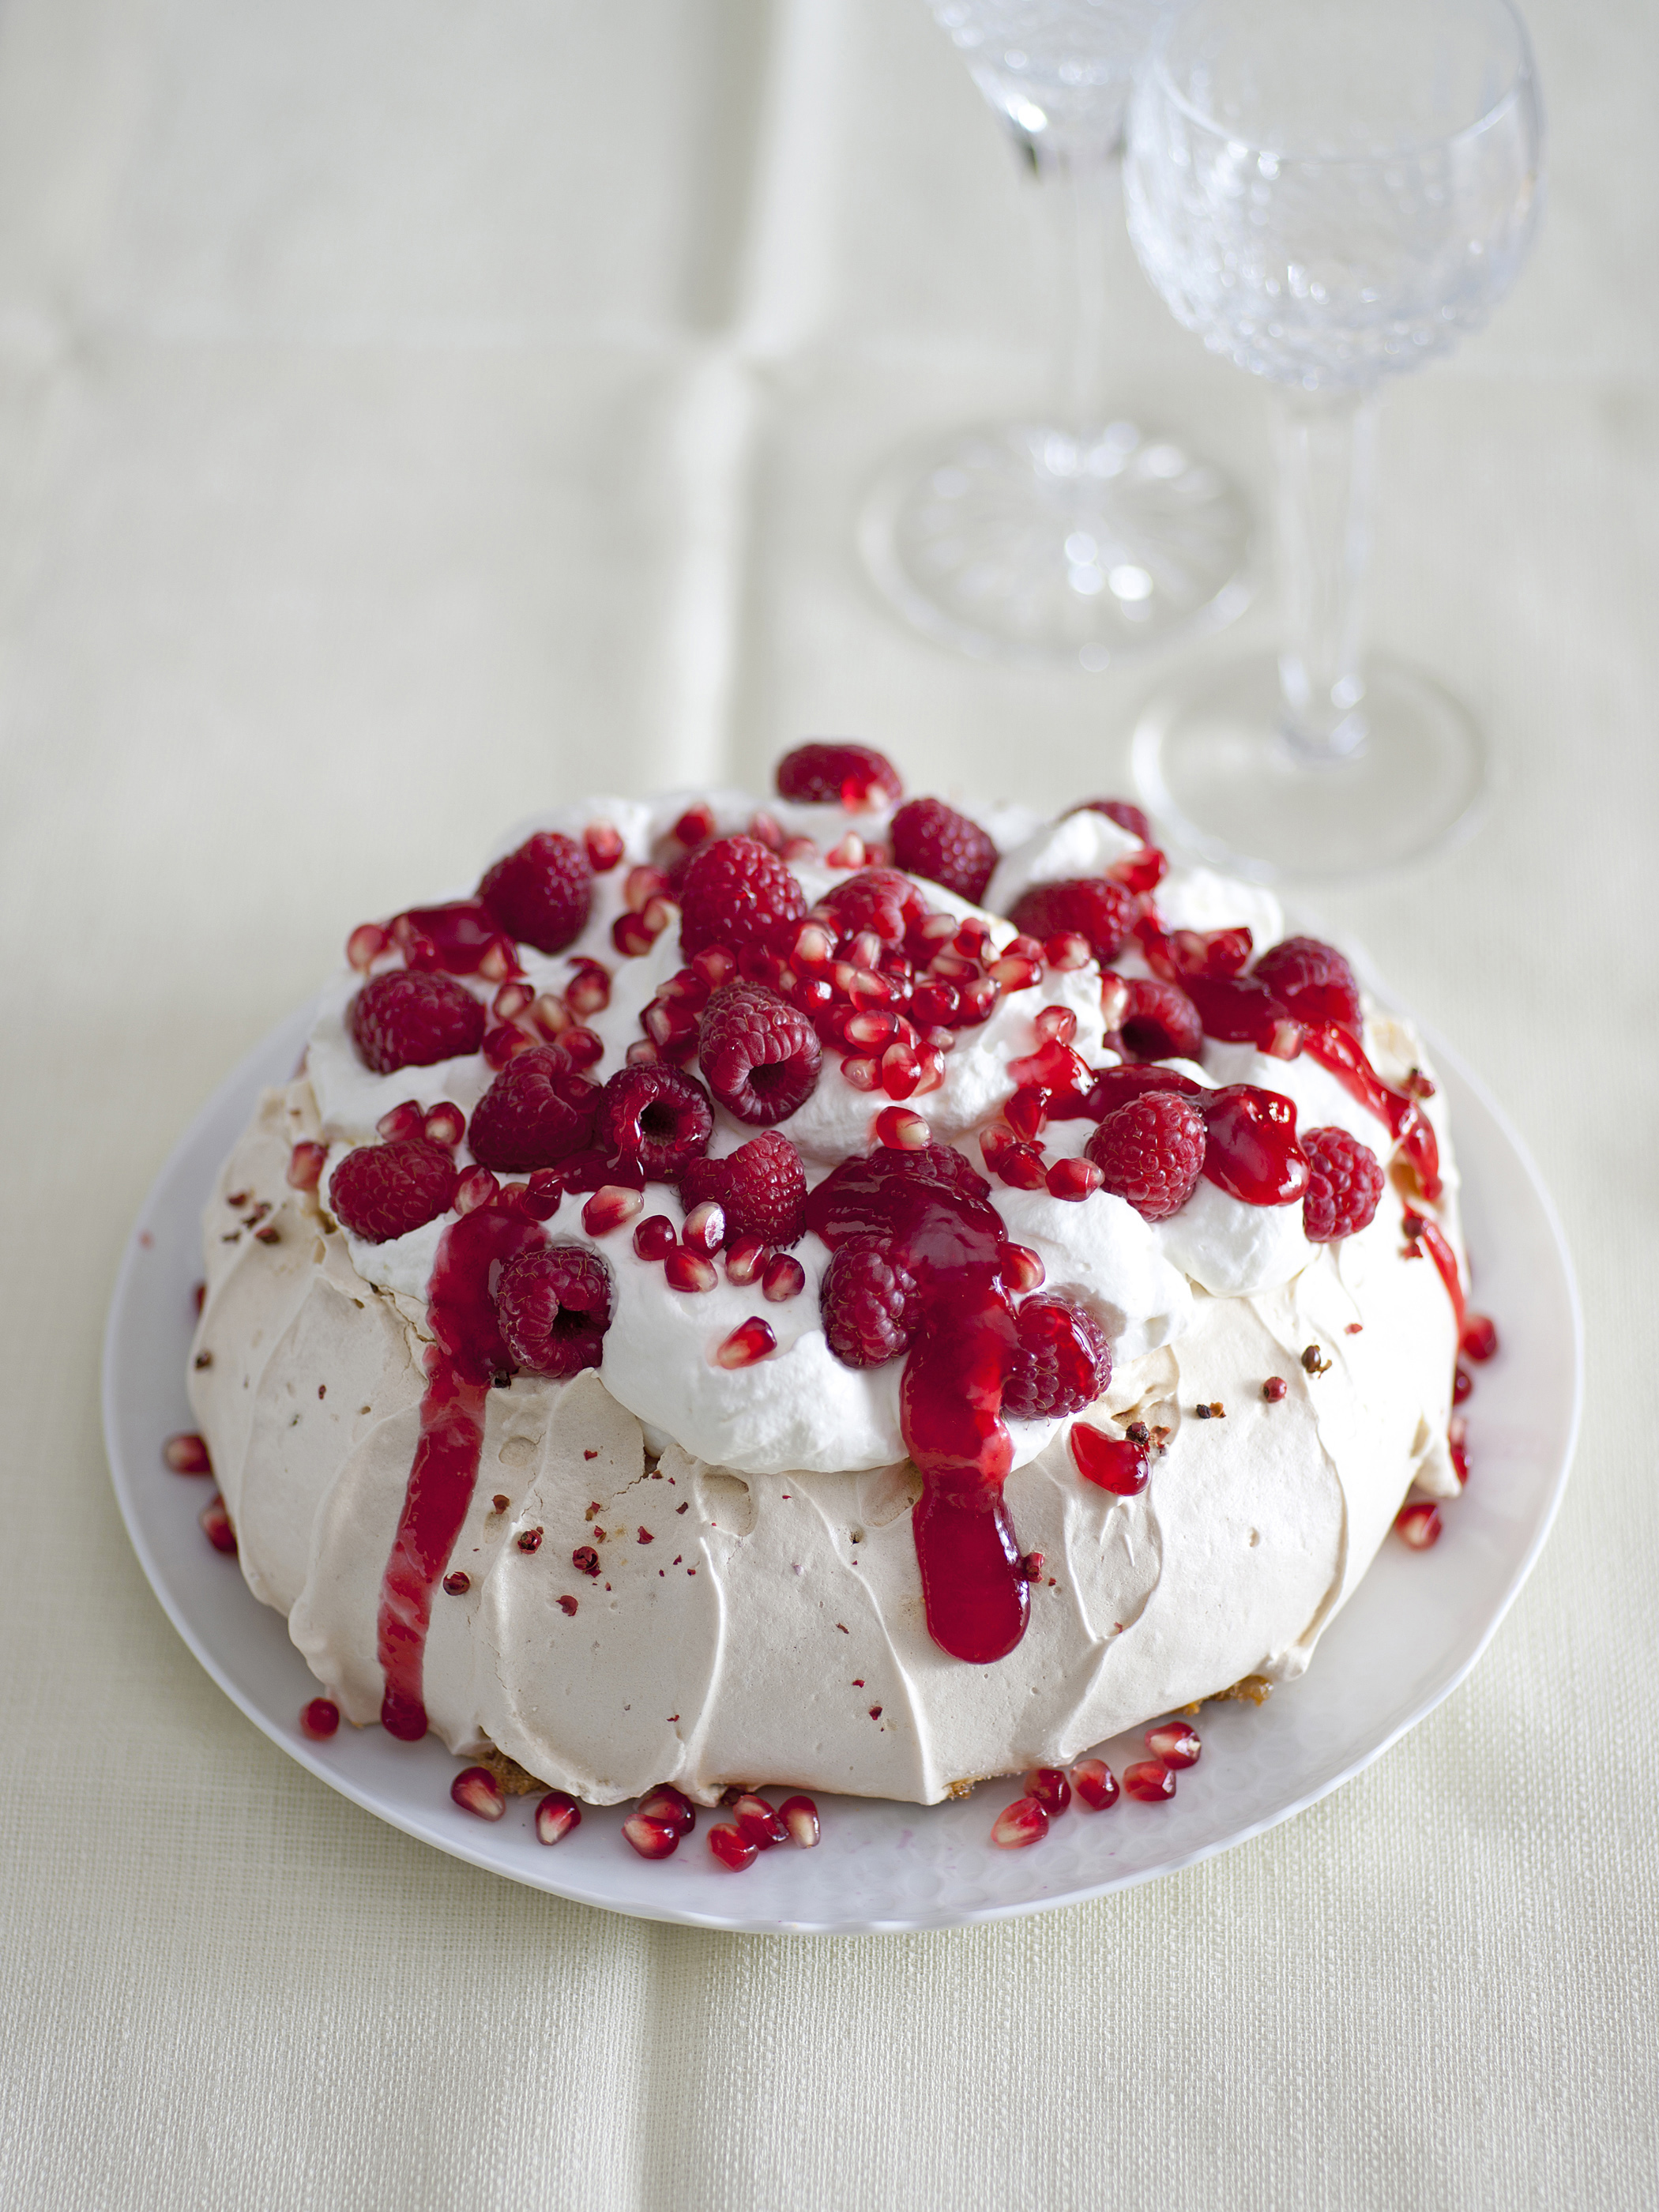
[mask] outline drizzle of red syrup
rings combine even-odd
[[[843,1163],[808,1198],[808,1224],[831,1249],[854,1234],[877,1234],[919,1284],[924,1313],[901,1381],[901,1423],[905,1442],[925,1486],[911,1518],[930,1636],[944,1650],[970,1663],[989,1663],[1008,1655],[1024,1638],[1030,1599],[1019,1547],[1001,1491],[1012,1462],[1012,1441],[1001,1416],[1002,1389],[1018,1350],[1011,1298],[1000,1278],[1008,1256],[1006,1236],[985,1183],[960,1155],[932,1146],[913,1152],[886,1152]]]
[[[1310,1182],[1310,1169],[1297,1141],[1296,1109],[1291,1102],[1279,1094],[1249,1085],[1227,1085],[1204,1095],[1199,1102],[1207,1128],[1202,1174],[1226,1193],[1244,1203],[1261,1206],[1282,1206],[1301,1200]]]
[[[1068,1439],[1071,1455],[1082,1478],[1116,1496],[1135,1496],[1146,1488],[1149,1479],[1149,1462],[1146,1449],[1127,1438],[1114,1438],[1080,1421],[1073,1427]]]
[[[1413,1210],[1407,1210],[1402,1220],[1406,1236],[1420,1241],[1428,1250],[1450,1297],[1460,1339],[1464,1327],[1466,1302],[1456,1257],[1447,1238],[1437,1224]]]
[[[483,1443],[484,1406],[493,1378],[513,1364],[498,1332],[492,1292],[505,1261],[546,1242],[540,1224],[514,1211],[489,1204],[453,1221],[441,1239],[428,1287],[428,1322],[435,1340],[424,1354],[427,1383],[420,1410],[420,1435],[382,1583],[377,1618],[377,1654],[385,1676],[381,1721],[389,1734],[404,1741],[418,1741],[428,1729],[422,1695],[423,1656],[434,1589],[443,1574],[471,1498]]]

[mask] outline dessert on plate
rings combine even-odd
[[[1455,1186],[1441,1100],[1410,1027],[1368,1001],[1340,951],[1286,928],[1270,892],[1167,864],[1134,807],[1103,799],[1059,816],[904,796],[892,765],[866,747],[811,744],[783,758],[772,799],[721,790],[562,805],[513,831],[473,891],[357,927],[319,1003],[301,1072],[264,1097],[225,1167],[205,1221],[206,1286],[189,1382],[246,1575],[349,1721],[509,1759],[552,1788],[608,1804],[668,1782],[700,1802],[763,1782],[932,1802],[981,1778],[1057,1764],[1146,1718],[1241,1686],[1255,1694],[1299,1673],[1415,1486],[1430,1499],[1459,1486],[1448,1428],[1462,1304]]]

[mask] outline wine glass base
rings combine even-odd
[[[1465,709],[1427,675],[1382,659],[1366,663],[1364,747],[1342,760],[1309,762],[1284,734],[1278,659],[1265,654],[1196,672],[1164,690],[1144,709],[1133,738],[1133,771],[1143,800],[1194,855],[1254,880],[1350,880],[1392,868],[1468,836],[1479,820],[1486,778],[1480,732]]]
[[[970,427],[906,450],[884,470],[868,498],[860,523],[860,549],[876,586],[906,619],[931,638],[973,656],[1103,671],[1125,653],[1231,620],[1248,605],[1249,516],[1244,500],[1220,471],[1172,441],[1125,421],[1084,436],[1031,422]]]

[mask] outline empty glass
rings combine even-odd
[[[1113,217],[1123,116],[1134,70],[1164,10],[1159,0],[932,0],[933,12],[1035,173],[1054,230],[1065,315],[1057,386],[1046,413],[939,435],[900,455],[881,477],[863,515],[860,540],[873,579],[908,619],[939,640],[970,653],[1103,668],[1127,646],[1163,640],[1175,629],[1237,613],[1248,596],[1238,578],[1247,549],[1247,510],[1219,471],[1172,438],[1114,415],[1102,402],[1107,226]]]
[[[1397,662],[1361,657],[1359,594],[1366,565],[1376,390],[1382,377],[1421,366],[1479,325],[1510,284],[1531,242],[1540,199],[1541,117],[1526,33],[1507,0],[1193,0],[1161,32],[1133,100],[1125,186],[1130,234],[1144,268],[1177,318],[1240,366],[1285,387],[1279,428],[1285,640],[1281,653],[1193,674],[1154,701],[1136,730],[1133,765],[1144,794],[1200,853],[1257,875],[1340,876],[1389,865],[1431,848],[1470,824],[1484,779],[1480,739],[1467,712],[1430,678]]]

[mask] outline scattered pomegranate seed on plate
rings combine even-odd
[[[998,1847],[1009,1850],[1026,1847],[1044,1839],[1048,1831],[1048,1815],[1042,1803],[1036,1796],[1027,1796],[1015,1801],[999,1814],[991,1828],[991,1841]]]
[[[636,1813],[647,1819],[673,1826],[680,1835],[690,1832],[696,1826],[696,1809],[689,1798],[673,1784],[659,1784],[640,1799]]]
[[[1074,1793],[1080,1805],[1092,1811],[1108,1809],[1116,1803],[1120,1793],[1117,1780],[1105,1763],[1098,1759],[1088,1759],[1074,1763],[1070,1777]]]
[[[1184,1722],[1167,1722],[1146,1730],[1144,1739],[1146,1747],[1169,1768],[1184,1770],[1196,1765],[1201,1754],[1201,1743],[1196,1731]]]
[[[708,1842],[711,1854],[731,1871],[742,1872],[752,1866],[758,1853],[757,1845],[743,1835],[735,1826],[721,1823],[708,1831]]]
[[[672,1822],[653,1819],[637,1812],[623,1823],[622,1834],[636,1853],[647,1859],[660,1859],[672,1855],[678,1848],[682,1830]]]
[[[1157,1803],[1173,1799],[1176,1790],[1176,1773],[1160,1760],[1136,1762],[1127,1768],[1122,1778],[1122,1786],[1128,1795],[1142,1802]]]
[[[486,1821],[500,1821],[506,1811],[506,1799],[501,1785],[489,1770],[479,1765],[464,1769],[452,1782],[450,1794],[454,1802],[463,1809]]]
[[[534,1827],[538,1842],[544,1845],[556,1844],[581,1823],[581,1812],[578,1802],[568,1793],[554,1789],[539,1799],[534,1813]]]
[[[1498,1348],[1498,1332],[1491,1318],[1486,1315],[1471,1312],[1467,1315],[1462,1334],[1460,1348],[1466,1358],[1480,1364],[1494,1357]]]
[[[319,1698],[309,1701],[301,1711],[299,1720],[302,1733],[309,1739],[319,1741],[331,1738],[337,1731],[341,1717],[338,1707],[331,1698]]]
[[[204,1509],[198,1517],[200,1525],[209,1541],[216,1551],[229,1555],[237,1553],[237,1541],[234,1528],[222,1498],[216,1494]]]
[[[167,1467],[175,1474],[191,1476],[210,1475],[212,1471],[210,1455],[204,1439],[196,1432],[181,1432],[168,1438],[163,1447],[162,1457]]]
[[[1040,1767],[1030,1771],[1023,1778],[1027,1795],[1039,1802],[1051,1819],[1066,1812],[1071,1802],[1072,1788],[1065,1771],[1054,1767]]]
[[[820,1818],[815,1801],[810,1796],[797,1794],[786,1798],[776,1809],[778,1817],[787,1831],[791,1842],[799,1848],[814,1848],[820,1840]]]
[[[1395,1521],[1395,1528],[1403,1540],[1413,1548],[1424,1551],[1437,1543],[1442,1533],[1443,1523],[1437,1505],[1432,1500],[1421,1499],[1410,1502],[1401,1508]]]
[[[790,1840],[790,1831],[769,1802],[754,1793],[747,1793],[738,1798],[732,1809],[739,1833],[757,1850],[767,1850]]]

